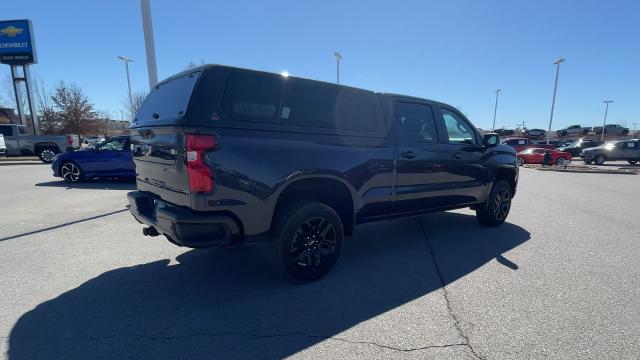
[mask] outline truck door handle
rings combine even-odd
[[[461,159],[462,157],[462,153],[458,152],[457,152],[452,155],[455,159]]]
[[[409,150],[401,153],[401,156],[404,158],[408,159],[412,159],[416,157],[416,156],[415,152]]]

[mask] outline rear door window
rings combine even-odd
[[[423,142],[437,142],[437,134],[435,121],[433,111],[431,106],[424,104],[401,102],[396,104],[396,114],[402,134],[408,138]]]
[[[223,107],[226,113],[232,116],[235,120],[251,122],[272,123],[276,122],[276,116],[283,90],[283,80],[281,76],[237,71],[230,73],[223,98]]]

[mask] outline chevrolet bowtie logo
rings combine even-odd
[[[0,34],[6,36],[10,37],[14,37],[17,35],[22,34],[23,30],[23,29],[15,27],[16,26],[10,25],[0,30]]]

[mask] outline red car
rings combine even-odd
[[[551,164],[564,165],[566,161],[572,159],[572,154],[568,152],[565,152],[552,149],[538,148],[530,148],[517,153],[517,161],[520,166],[526,163],[529,164],[542,164],[544,157],[545,153],[549,150],[551,157]]]

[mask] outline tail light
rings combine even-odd
[[[202,134],[186,134],[186,146],[187,164],[190,192],[194,193],[201,192],[211,192],[214,187],[213,173],[211,168],[205,162],[205,156],[206,152],[215,150],[218,144],[217,139],[214,135]]]
[[[73,145],[73,136],[71,135],[67,135],[67,144],[69,145]]]

